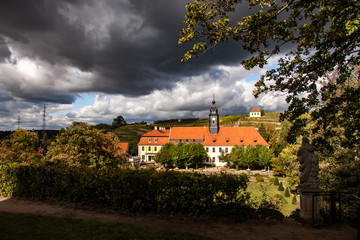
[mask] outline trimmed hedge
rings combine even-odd
[[[223,174],[208,176],[197,173],[189,173],[170,171],[161,171],[123,168],[111,169],[97,169],[86,167],[71,167],[46,163],[45,164],[21,165],[0,164],[0,194],[39,199],[56,199],[60,201],[77,202],[124,211],[163,213],[194,215],[202,215],[220,208],[227,204],[241,206],[245,206],[245,202],[248,196],[245,192],[247,185],[247,177],[228,174]]]
[[[281,185],[280,184],[278,177],[275,177],[274,181],[274,185],[277,186]]]
[[[290,194],[289,189],[287,186],[284,194],[285,197],[290,197]]]
[[[12,195],[15,184],[16,174],[16,170],[18,166],[18,163],[8,164],[1,164],[0,162],[0,196],[8,196]]]
[[[278,187],[278,191],[284,191],[285,190],[283,185],[281,181]]]
[[[255,179],[256,177],[257,182],[264,182],[264,180],[263,176],[262,176],[259,174],[255,174]]]

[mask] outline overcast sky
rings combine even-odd
[[[184,26],[185,7],[187,0],[64,0],[60,1],[40,0],[0,0],[0,130],[16,130],[18,115],[21,120],[21,127],[28,129],[42,129],[42,111],[45,103],[47,110],[47,129],[57,129],[68,126],[74,121],[84,121],[92,124],[101,123],[111,123],[116,116],[122,115],[127,122],[144,121],[149,122],[160,119],[195,117],[207,117],[211,106],[212,95],[215,91],[216,103],[220,115],[227,115],[248,113],[254,106],[269,112],[281,112],[287,107],[283,96],[268,94],[255,99],[252,94],[256,80],[268,68],[277,64],[274,58],[265,69],[257,68],[247,71],[241,67],[240,61],[249,56],[238,43],[226,43],[199,58],[184,63],[180,61],[182,55],[191,45],[178,45],[179,29]],[[242,8],[239,14],[245,15],[248,9]]]

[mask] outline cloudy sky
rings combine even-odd
[[[281,112],[287,107],[283,96],[268,94],[255,99],[252,94],[256,80],[268,68],[276,65],[276,59],[270,60],[269,65],[263,69],[256,68],[250,71],[244,70],[239,62],[250,55],[241,48],[239,43],[226,43],[199,58],[184,63],[180,61],[182,55],[191,45],[178,45],[179,29],[183,27],[186,0],[24,0],[1,0],[0,5],[0,130],[12,130],[17,128],[17,120],[20,115],[21,127],[28,129],[42,129],[42,107],[46,105],[46,121],[47,129],[58,129],[69,125],[74,121],[84,121],[92,124],[101,123],[111,123],[116,116],[122,115],[127,122],[145,121],[149,122],[160,119],[195,117],[207,117],[211,106],[212,95],[214,91],[220,115],[240,114],[247,113],[255,106],[269,112]],[[242,8],[238,14],[247,14],[247,8]]]

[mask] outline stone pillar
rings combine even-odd
[[[302,144],[297,153],[297,158],[301,165],[299,169],[300,173],[300,182],[297,188],[300,194],[300,215],[304,220],[313,224],[319,224],[321,221],[320,211],[319,196],[322,191],[319,187],[319,181],[318,177],[319,167],[319,163],[317,158],[314,152],[316,150],[314,146],[310,144],[308,139],[305,137],[302,138]]]
[[[314,224],[318,224],[321,222],[320,209],[320,196],[319,196],[322,191],[319,189],[305,189],[297,188],[300,194],[300,217],[301,217],[307,222]]]

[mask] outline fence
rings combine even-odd
[[[360,220],[360,198],[353,193],[347,192],[339,192],[332,191],[328,192],[324,192],[313,195],[313,225],[318,225],[324,223],[347,223],[357,229],[359,236]],[[320,221],[316,220],[315,217],[317,211],[319,211],[322,218]],[[315,203],[318,202],[318,204]]]

